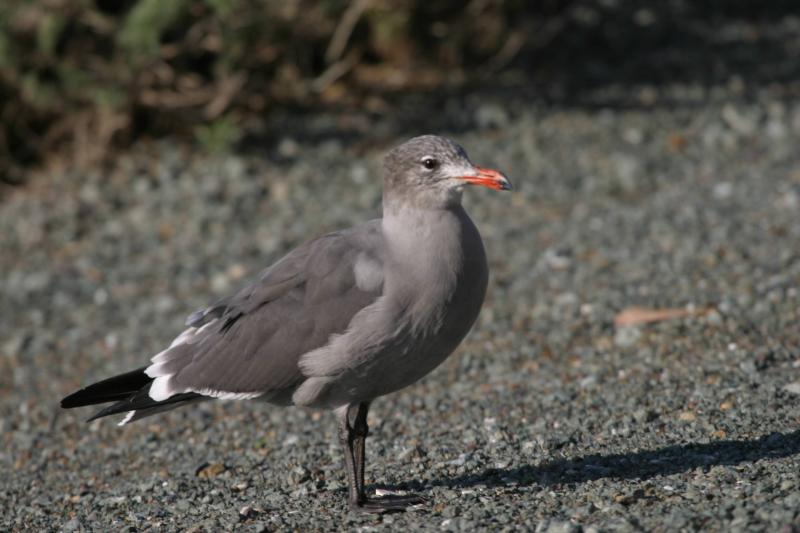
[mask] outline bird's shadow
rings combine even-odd
[[[490,468],[478,473],[451,478],[441,478],[425,483],[417,481],[405,484],[403,488],[423,490],[439,486],[454,488],[518,486],[539,485],[547,487],[556,485],[575,484],[602,479],[648,480],[655,477],[687,472],[698,468],[709,469],[715,466],[729,466],[766,459],[778,459],[800,454],[800,429],[787,433],[774,432],[755,439],[723,440],[707,443],[687,443],[666,446],[658,449],[608,455],[594,454],[574,458],[551,461],[536,465],[530,464],[504,469]]]

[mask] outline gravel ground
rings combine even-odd
[[[180,331],[185,315],[222,295],[308,237],[379,214],[378,161],[387,146],[327,138],[278,140],[262,155],[208,159],[172,144],[155,144],[121,157],[108,169],[34,182],[5,196],[0,211],[2,294],[0,305],[0,459],[5,478],[0,489],[0,530],[19,531],[523,530],[552,531],[798,531],[800,523],[800,102],[767,89],[747,98],[722,98],[680,89],[656,98],[644,88],[644,104],[628,106],[560,106],[506,96],[454,99],[442,113],[460,125],[448,132],[467,148],[474,161],[506,170],[519,189],[510,195],[470,189],[465,202],[484,237],[492,271],[487,300],[478,323],[457,354],[421,383],[374,403],[367,475],[376,488],[417,490],[431,500],[423,509],[384,517],[347,515],[344,479],[333,417],[326,412],[234,402],[201,405],[119,428],[109,419],[84,424],[90,410],[59,412],[58,399],[79,386],[144,363]],[[633,307],[675,311],[678,316],[645,324],[615,325],[615,317]],[[323,116],[331,130],[353,123]]]

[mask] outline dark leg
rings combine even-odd
[[[365,445],[369,430],[367,422],[367,416],[369,408],[369,403],[363,402],[358,404],[358,406],[352,426],[353,436],[354,434],[353,450],[357,489],[360,496],[364,496],[365,492]]]
[[[424,499],[420,497],[411,495],[407,496],[393,495],[376,498],[367,498],[365,491],[364,475],[365,467],[365,442],[368,434],[367,415],[370,403],[362,402],[345,410],[340,423],[339,435],[344,451],[349,487],[349,496],[348,501],[351,511],[373,513],[380,513],[405,510],[409,506],[424,503]],[[351,413],[355,408],[355,412],[351,423]]]

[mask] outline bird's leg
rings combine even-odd
[[[358,404],[355,418],[352,426],[354,438],[353,445],[353,451],[355,471],[355,478],[360,499],[366,500],[365,491],[365,445],[369,430],[367,422],[367,416],[369,408],[369,403],[362,402]]]
[[[339,437],[340,443],[343,449],[345,464],[345,469],[347,474],[349,490],[348,500],[352,508],[353,501],[358,502],[360,493],[363,494],[363,473],[361,479],[361,490],[359,490],[358,474],[355,463],[354,450],[354,433],[349,418],[350,407],[346,407],[342,412],[340,419],[339,430]]]
[[[344,448],[345,465],[348,472],[349,490],[349,506],[352,512],[381,513],[405,510],[409,506],[424,503],[424,499],[420,497],[411,495],[389,495],[377,498],[370,498],[366,496],[364,479],[365,465],[365,444],[368,433],[367,416],[370,403],[362,402],[344,410],[340,426],[340,440]],[[357,408],[352,424],[350,418],[350,414],[353,407]]]

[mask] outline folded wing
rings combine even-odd
[[[363,265],[379,265],[368,273],[382,272],[382,238],[379,222],[373,222],[342,232],[332,233],[300,246],[262,274],[259,279],[236,294],[189,318],[190,327],[170,348],[153,358],[153,364],[144,371],[155,379],[149,395],[159,402],[175,394],[191,392],[219,398],[249,398],[263,396],[277,400],[291,392],[303,378],[298,367],[299,356],[327,343],[331,335],[344,332],[354,314],[377,299],[382,289],[382,278],[364,283]]]
[[[193,314],[187,320],[188,328],[166,349],[152,358],[152,363],[144,369],[144,386],[135,391],[117,393],[105,385],[99,398],[120,401],[101,412],[101,416],[128,411],[126,422],[203,398],[240,399],[261,397],[277,403],[289,403],[292,393],[304,378],[297,363],[303,354],[327,344],[331,336],[345,331],[353,316],[380,296],[383,286],[383,239],[378,220],[343,231],[329,234],[301,245],[260,275],[258,279],[235,294]],[[124,382],[129,389],[132,381],[129,377]]]

